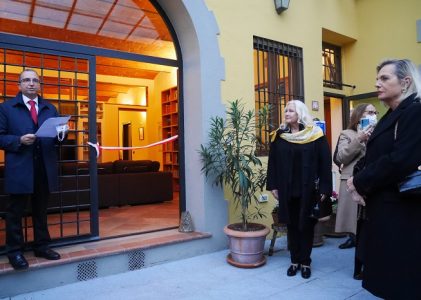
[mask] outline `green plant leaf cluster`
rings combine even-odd
[[[249,207],[254,200],[258,205],[258,200],[257,196],[259,191],[263,190],[266,183],[266,168],[256,154],[256,146],[262,143],[260,136],[261,130],[267,128],[268,120],[269,107],[265,106],[256,113],[254,110],[247,110],[239,99],[229,103],[226,113],[226,119],[219,117],[212,117],[208,137],[208,141],[207,145],[201,145],[199,152],[202,164],[202,171],[208,179],[211,179],[214,185],[222,187],[226,186],[230,188],[237,207],[241,207],[241,215],[243,226],[243,230],[247,232],[247,223],[249,219],[255,219],[264,216],[261,210],[256,207],[257,211],[253,213],[249,213]]]

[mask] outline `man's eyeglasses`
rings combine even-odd
[[[24,78],[20,80],[20,83],[31,83],[29,82],[36,83],[40,83],[40,80],[36,78]]]
[[[377,115],[380,113],[376,111],[364,111],[370,115]]]

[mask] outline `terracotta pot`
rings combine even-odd
[[[253,268],[261,266],[266,263],[266,258],[264,255],[264,247],[267,234],[270,232],[269,228],[261,224],[249,223],[250,231],[243,231],[235,230],[235,228],[242,224],[232,224],[224,227],[224,231],[229,239],[229,246],[231,253],[227,257],[227,262],[237,267],[246,268]]]
[[[336,216],[336,214],[332,214],[330,219],[325,223],[325,227],[324,236],[329,237],[337,238],[341,238],[347,236],[347,234],[345,233],[339,233],[335,232]]]
[[[324,234],[324,224],[325,222],[318,221],[315,226],[314,229],[313,247],[318,247],[323,245],[324,243],[323,232]]]

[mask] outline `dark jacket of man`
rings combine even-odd
[[[34,172],[33,168],[34,156],[34,147],[37,147],[41,154],[48,180],[48,187],[50,192],[57,190],[58,185],[57,156],[57,152],[55,147],[56,139],[50,138],[38,138],[34,144],[28,146],[20,144],[20,137],[23,135],[36,132],[37,127],[32,121],[30,113],[23,100],[21,92],[14,99],[8,100],[0,105],[0,149],[5,150],[5,192],[9,194],[31,194],[34,190]],[[58,112],[54,106],[38,96],[38,126],[41,126],[43,122],[49,118],[58,116]]]

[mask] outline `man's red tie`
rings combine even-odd
[[[38,122],[36,107],[35,104],[36,106],[36,104],[34,100],[30,100],[29,103],[31,107],[30,108],[30,113],[33,120],[36,125]]]

